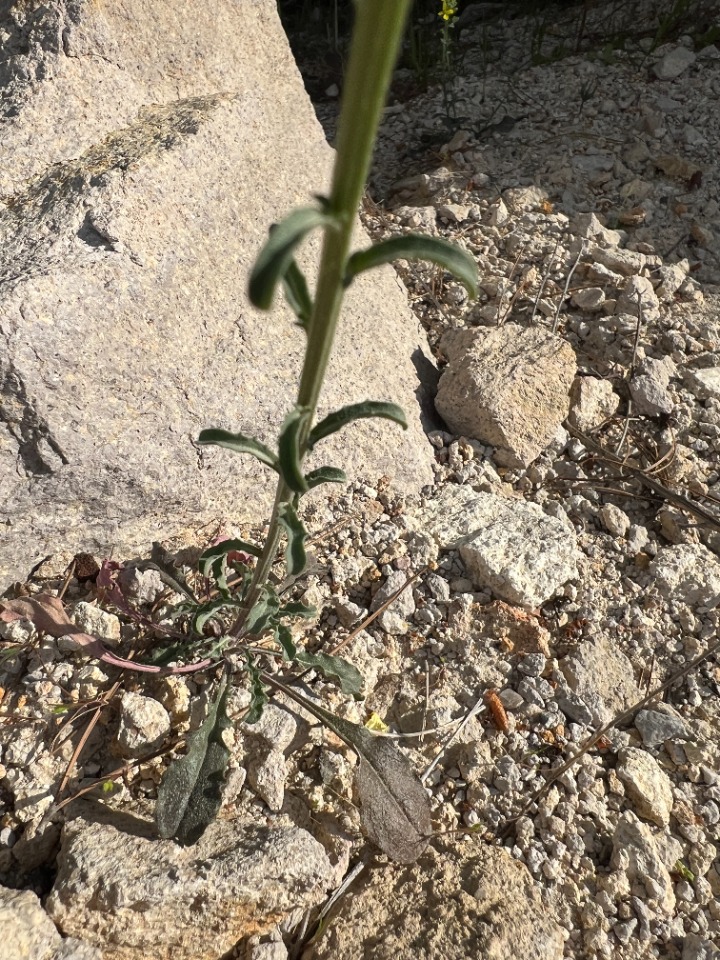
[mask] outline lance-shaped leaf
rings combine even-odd
[[[341,469],[330,466],[325,466],[312,471],[305,475],[305,480],[309,490],[320,484],[325,483],[347,483],[347,476]]]
[[[265,244],[259,254],[251,273],[249,284],[249,297],[254,306],[267,311],[271,306],[277,284],[286,274],[293,260],[295,250],[304,237],[312,230],[320,226],[336,226],[338,221],[336,217],[329,213],[313,207],[305,207],[293,211],[279,224],[273,227]]]
[[[258,636],[275,624],[279,607],[279,598],[265,589],[249,613],[243,627],[243,633]]]
[[[251,701],[248,712],[245,717],[245,722],[251,724],[258,722],[262,715],[264,708],[268,701],[266,690],[262,682],[262,676],[260,671],[255,665],[249,655],[246,655],[247,665],[250,683]]]
[[[283,290],[288,304],[296,315],[299,324],[303,329],[307,329],[312,314],[313,306],[306,279],[293,258],[283,278]]]
[[[295,659],[305,666],[313,668],[321,672],[326,678],[339,682],[342,691],[356,699],[361,699],[364,685],[363,676],[354,665],[343,658],[321,653],[311,653],[305,650],[297,650]]]
[[[307,561],[305,542],[307,538],[307,533],[295,510],[294,506],[290,503],[284,503],[279,512],[278,519],[287,534],[286,563],[288,575],[295,576],[301,573],[305,568]]]
[[[288,662],[294,661],[297,653],[297,648],[293,640],[290,629],[285,625],[281,624],[277,624],[275,630],[275,640],[282,649],[284,659]]]
[[[215,700],[210,706],[207,717],[199,728],[188,737],[188,746],[186,754],[171,764],[159,788],[156,810],[156,819],[159,835],[164,838],[174,838],[183,845],[195,843],[216,816],[221,806],[223,783],[230,753],[222,738],[223,731],[232,725],[227,715],[228,678],[223,676]]]
[[[357,752],[360,762],[355,780],[361,804],[361,820],[366,833],[390,858],[399,862],[412,862],[420,856],[427,846],[432,833],[430,801],[425,790],[409,762],[390,740],[372,734],[369,730],[334,715],[268,674],[261,674],[267,683],[280,690],[323,723]]]
[[[407,422],[403,409],[391,402],[375,401],[365,401],[346,406],[330,414],[314,426],[310,432],[308,439],[308,450],[312,449],[316,443],[353,421],[360,419],[377,417],[391,420],[399,424],[403,429],[407,429]]]
[[[229,598],[231,593],[227,578],[229,573],[228,558],[233,559],[231,555],[240,554],[240,560],[246,559],[241,555],[261,556],[261,550],[253,544],[238,538],[229,538],[213,545],[203,552],[198,561],[198,568],[201,575],[207,578],[213,577],[222,596]]]
[[[207,429],[200,432],[197,443],[201,445],[214,445],[229,449],[237,453],[249,453],[264,463],[276,470],[278,469],[278,458],[267,446],[256,440],[240,433],[234,433],[221,429]]]
[[[382,241],[364,250],[356,252],[349,258],[346,268],[345,281],[348,285],[358,273],[400,259],[411,260],[425,260],[435,263],[453,274],[466,288],[470,296],[475,299],[478,295],[478,275],[477,264],[471,255],[456,245],[440,238],[411,234]]]
[[[295,493],[305,493],[308,489],[308,484],[302,472],[300,441],[301,434],[309,418],[309,410],[304,407],[296,406],[286,417],[281,429],[278,442],[279,460],[279,470],[288,487]]]

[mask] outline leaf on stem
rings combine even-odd
[[[338,226],[338,217],[313,207],[304,207],[291,212],[283,221],[272,228],[268,239],[259,254],[251,273],[249,284],[249,298],[253,305],[267,311],[271,306],[277,284],[287,273],[293,260],[296,247],[310,231],[320,226],[333,227]]]
[[[321,653],[311,653],[305,650],[297,650],[295,658],[297,662],[320,671],[326,678],[339,682],[342,691],[356,699],[362,699],[364,681],[362,675],[355,666],[343,658]]]
[[[307,560],[305,548],[305,541],[307,537],[307,533],[292,504],[286,502],[280,509],[278,515],[279,522],[283,527],[287,536],[286,561],[287,572],[289,576],[296,576],[304,570]]]
[[[250,685],[251,701],[248,712],[244,718],[246,723],[252,724],[258,722],[261,717],[264,708],[268,701],[266,689],[263,685],[261,672],[255,665],[249,655],[246,655]]]
[[[339,430],[350,422],[360,419],[377,417],[391,420],[399,424],[403,429],[407,429],[407,422],[403,409],[394,403],[379,401],[365,401],[346,406],[332,413],[313,427],[308,438],[308,450],[312,449],[317,442]]]
[[[215,701],[211,704],[206,718],[200,727],[188,737],[188,746],[186,754],[171,764],[159,788],[156,809],[156,819],[159,835],[164,839],[173,838],[183,845],[194,844],[216,816],[221,806],[223,783],[230,753],[222,738],[223,731],[231,726],[227,713],[228,678],[226,674],[221,681]]]
[[[308,490],[308,484],[302,472],[302,461],[300,445],[301,434],[308,421],[310,411],[307,407],[295,406],[285,419],[281,429],[278,442],[279,460],[279,471],[289,488],[295,493],[302,494]]]
[[[306,279],[294,258],[287,269],[282,281],[286,300],[296,316],[300,327],[306,330],[312,314],[313,306]]]
[[[309,490],[323,483],[347,483],[347,476],[341,469],[330,466],[326,466],[315,469],[304,476]]]
[[[276,470],[278,469],[278,461],[276,456],[267,446],[256,440],[239,433],[234,433],[221,429],[206,429],[201,432],[197,442],[201,445],[214,445],[226,448],[238,453],[248,453],[254,456],[262,462]]]
[[[281,691],[322,722],[333,732],[352,747],[359,756],[360,762],[355,781],[361,804],[361,820],[366,833],[389,857],[399,862],[412,862],[420,856],[427,846],[432,833],[430,801],[424,788],[409,762],[394,743],[387,739],[374,735],[365,728],[336,716],[269,675],[262,674],[268,683]]]
[[[427,260],[440,266],[452,273],[466,288],[471,298],[478,297],[478,274],[477,265],[473,257],[455,244],[440,238],[413,234],[381,241],[367,249],[356,252],[349,257],[346,268],[345,282],[348,286],[357,274],[377,266],[389,263],[399,259],[411,260]]]

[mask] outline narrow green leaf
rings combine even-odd
[[[297,653],[297,648],[292,638],[292,634],[288,627],[283,624],[278,624],[276,628],[275,637],[276,641],[283,651],[284,659],[289,662],[294,661]]]
[[[347,475],[340,469],[329,466],[325,466],[314,470],[305,475],[305,480],[309,490],[323,483],[347,483]]]
[[[272,228],[268,239],[259,254],[251,273],[249,284],[249,298],[253,305],[267,311],[271,306],[277,284],[286,274],[294,256],[295,249],[310,231],[320,226],[336,226],[338,221],[335,216],[313,207],[305,207],[293,211],[279,224]]]
[[[403,409],[394,403],[379,401],[365,401],[343,407],[329,415],[313,427],[308,437],[308,450],[312,449],[317,442],[339,430],[350,422],[360,419],[377,417],[391,420],[399,424],[403,429],[407,429],[407,422]]]
[[[256,440],[239,433],[234,433],[221,429],[206,429],[201,432],[197,442],[201,445],[214,445],[226,448],[238,453],[249,453],[264,463],[276,470],[278,469],[277,457],[268,447]]]
[[[296,616],[310,619],[317,615],[317,609],[313,606],[304,604],[298,601],[291,601],[281,607],[278,612],[279,616]]]
[[[306,329],[312,314],[313,306],[306,279],[293,258],[283,278],[283,288],[286,300],[298,319],[298,325]]]
[[[266,682],[283,693],[317,718],[356,751],[360,760],[355,780],[361,804],[361,820],[366,833],[390,858],[399,862],[414,862],[426,848],[432,835],[431,809],[428,795],[409,762],[392,741],[373,734],[365,728],[341,718],[326,710],[269,674],[263,674]]]
[[[278,442],[279,460],[279,470],[288,487],[295,493],[305,493],[308,489],[308,484],[302,472],[302,466],[300,444],[300,436],[308,420],[309,412],[308,408],[296,406],[287,416],[281,428]]]
[[[262,552],[260,548],[251,543],[238,538],[232,538],[213,545],[204,551],[201,555],[198,562],[198,568],[201,575],[205,577],[210,577],[212,572],[212,567],[217,559],[225,559],[230,552],[238,551],[243,552],[259,558]]]
[[[156,809],[156,820],[159,834],[163,839],[173,838],[183,845],[195,844],[221,807],[222,787],[230,753],[223,741],[222,732],[231,726],[227,713],[228,678],[224,676],[206,718],[198,730],[189,735],[186,755],[171,763],[159,788]]]
[[[241,606],[241,601],[234,601],[230,598],[226,596],[204,603],[198,607],[193,618],[192,627],[195,632],[201,634],[207,622],[217,617],[221,610],[228,607],[237,607]]]
[[[244,633],[256,636],[260,636],[263,632],[273,626],[277,618],[279,604],[279,600],[276,595],[269,595],[265,592],[254,605],[247,618],[244,625]]]
[[[304,650],[298,650],[296,656],[296,660],[303,665],[317,669],[327,678],[339,682],[342,692],[361,700],[364,682],[362,675],[355,666],[340,657],[319,653],[311,653]]]
[[[307,537],[307,533],[292,504],[286,503],[280,509],[278,519],[287,534],[286,561],[287,572],[289,576],[296,576],[304,570],[307,562],[305,547],[305,541]]]
[[[249,655],[246,655],[250,685],[251,699],[249,710],[245,718],[245,722],[251,724],[258,722],[268,701],[266,689],[263,685],[260,671],[254,664]]]
[[[477,264],[471,255],[454,244],[440,238],[421,235],[410,234],[382,241],[365,250],[359,251],[351,255],[347,263],[345,281],[347,286],[360,272],[400,259],[411,260],[427,260],[440,266],[452,273],[466,288],[470,296],[475,299],[478,295],[478,277]]]

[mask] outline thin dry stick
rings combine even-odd
[[[547,781],[536,791],[517,815],[508,819],[501,833],[503,837],[507,835],[516,821],[527,813],[548,791],[553,784],[570,769],[606,734],[614,728],[632,717],[636,712],[690,673],[694,669],[720,649],[720,640],[714,643],[707,651],[697,657],[674,674],[667,680],[651,691],[639,701],[609,722],[586,740],[576,754],[558,768],[551,771]]]
[[[404,591],[408,586],[430,569],[427,565],[417,571],[406,579],[405,583],[401,585],[379,609],[375,611],[346,638],[330,650],[330,654],[335,655],[346,646],[389,607]]]
[[[560,312],[568,292],[573,275],[580,262],[585,251],[585,239],[581,244],[580,250],[575,261],[568,274],[563,292],[558,304],[555,315],[552,328],[552,333],[555,334],[559,323]]]
[[[634,375],[641,327],[642,325],[642,304],[640,290],[637,293],[637,320],[631,361],[628,373],[628,389]],[[627,407],[623,430],[620,440],[615,451],[616,455],[619,455],[626,440],[632,414],[633,404],[632,395],[628,394]]]
[[[496,326],[502,326],[508,314],[511,309],[519,290],[516,293],[511,299],[510,303],[505,313],[501,317],[502,301],[505,293],[509,291],[511,282],[513,278],[527,243],[523,243],[519,251],[516,259],[507,278],[507,289],[505,286],[505,278],[503,278],[502,289],[498,303],[498,307],[496,317]]]
[[[67,765],[54,798],[56,803],[63,793],[69,781],[75,766],[89,738],[98,722],[105,708],[120,688],[122,682],[116,681],[103,697],[101,701],[97,706],[93,715],[87,725],[75,748]]]
[[[683,494],[676,493],[650,476],[647,472],[632,466],[605,449],[590,437],[572,425],[570,421],[566,421],[565,426],[568,431],[582,441],[583,445],[609,463],[628,473],[661,497],[688,511],[705,522],[716,530],[720,530],[720,519]]]
[[[546,284],[550,276],[554,259],[561,239],[558,237],[552,254],[549,260],[547,269],[543,275],[541,281],[534,303],[532,312],[529,323],[533,325],[540,301]]]
[[[423,708],[422,723],[420,742],[423,745],[427,726],[427,722],[430,694],[430,680],[429,663],[427,659],[425,661],[425,696]]]
[[[446,740],[430,764],[419,778],[424,784],[439,762],[451,744],[473,717],[487,708],[484,705],[484,695],[481,696],[470,710],[457,728]]]

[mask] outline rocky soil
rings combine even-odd
[[[346,717],[396,734],[430,793],[437,837],[417,864],[394,866],[363,844],[351,786],[355,757],[336,737],[276,697],[257,724],[236,723],[222,815],[194,848],[155,839],[151,813],[169,750],[201,720],[207,675],[142,680],[90,659],[21,619],[2,625],[0,913],[15,958],[237,958],[485,957],[706,960],[720,956],[720,668],[715,647],[720,613],[720,195],[718,188],[720,49],[683,37],[663,46],[604,51],[530,67],[521,23],[499,21],[463,31],[464,63],[457,80],[387,109],[364,220],[376,238],[418,229],[456,240],[477,257],[483,292],[477,303],[437,268],[401,263],[398,269],[439,365],[435,483],[421,491],[397,492],[377,476],[307,510],[315,563],[294,592],[321,612],[302,636],[313,650],[342,649],[366,677],[365,700],[348,703],[333,685],[310,676],[308,690]],[[146,619],[141,628],[97,588],[97,563],[84,556],[65,577],[36,577],[12,595],[59,591],[77,626],[125,655],[142,649],[174,602],[156,571],[125,563],[121,588]],[[331,135],[335,107],[330,97],[316,106]],[[318,929],[318,908],[337,887],[340,894]],[[240,719],[250,697],[238,688],[230,711]],[[586,741],[608,727],[573,766],[562,769]],[[185,554],[173,571],[190,575]],[[499,62],[487,64],[488,37]]]

